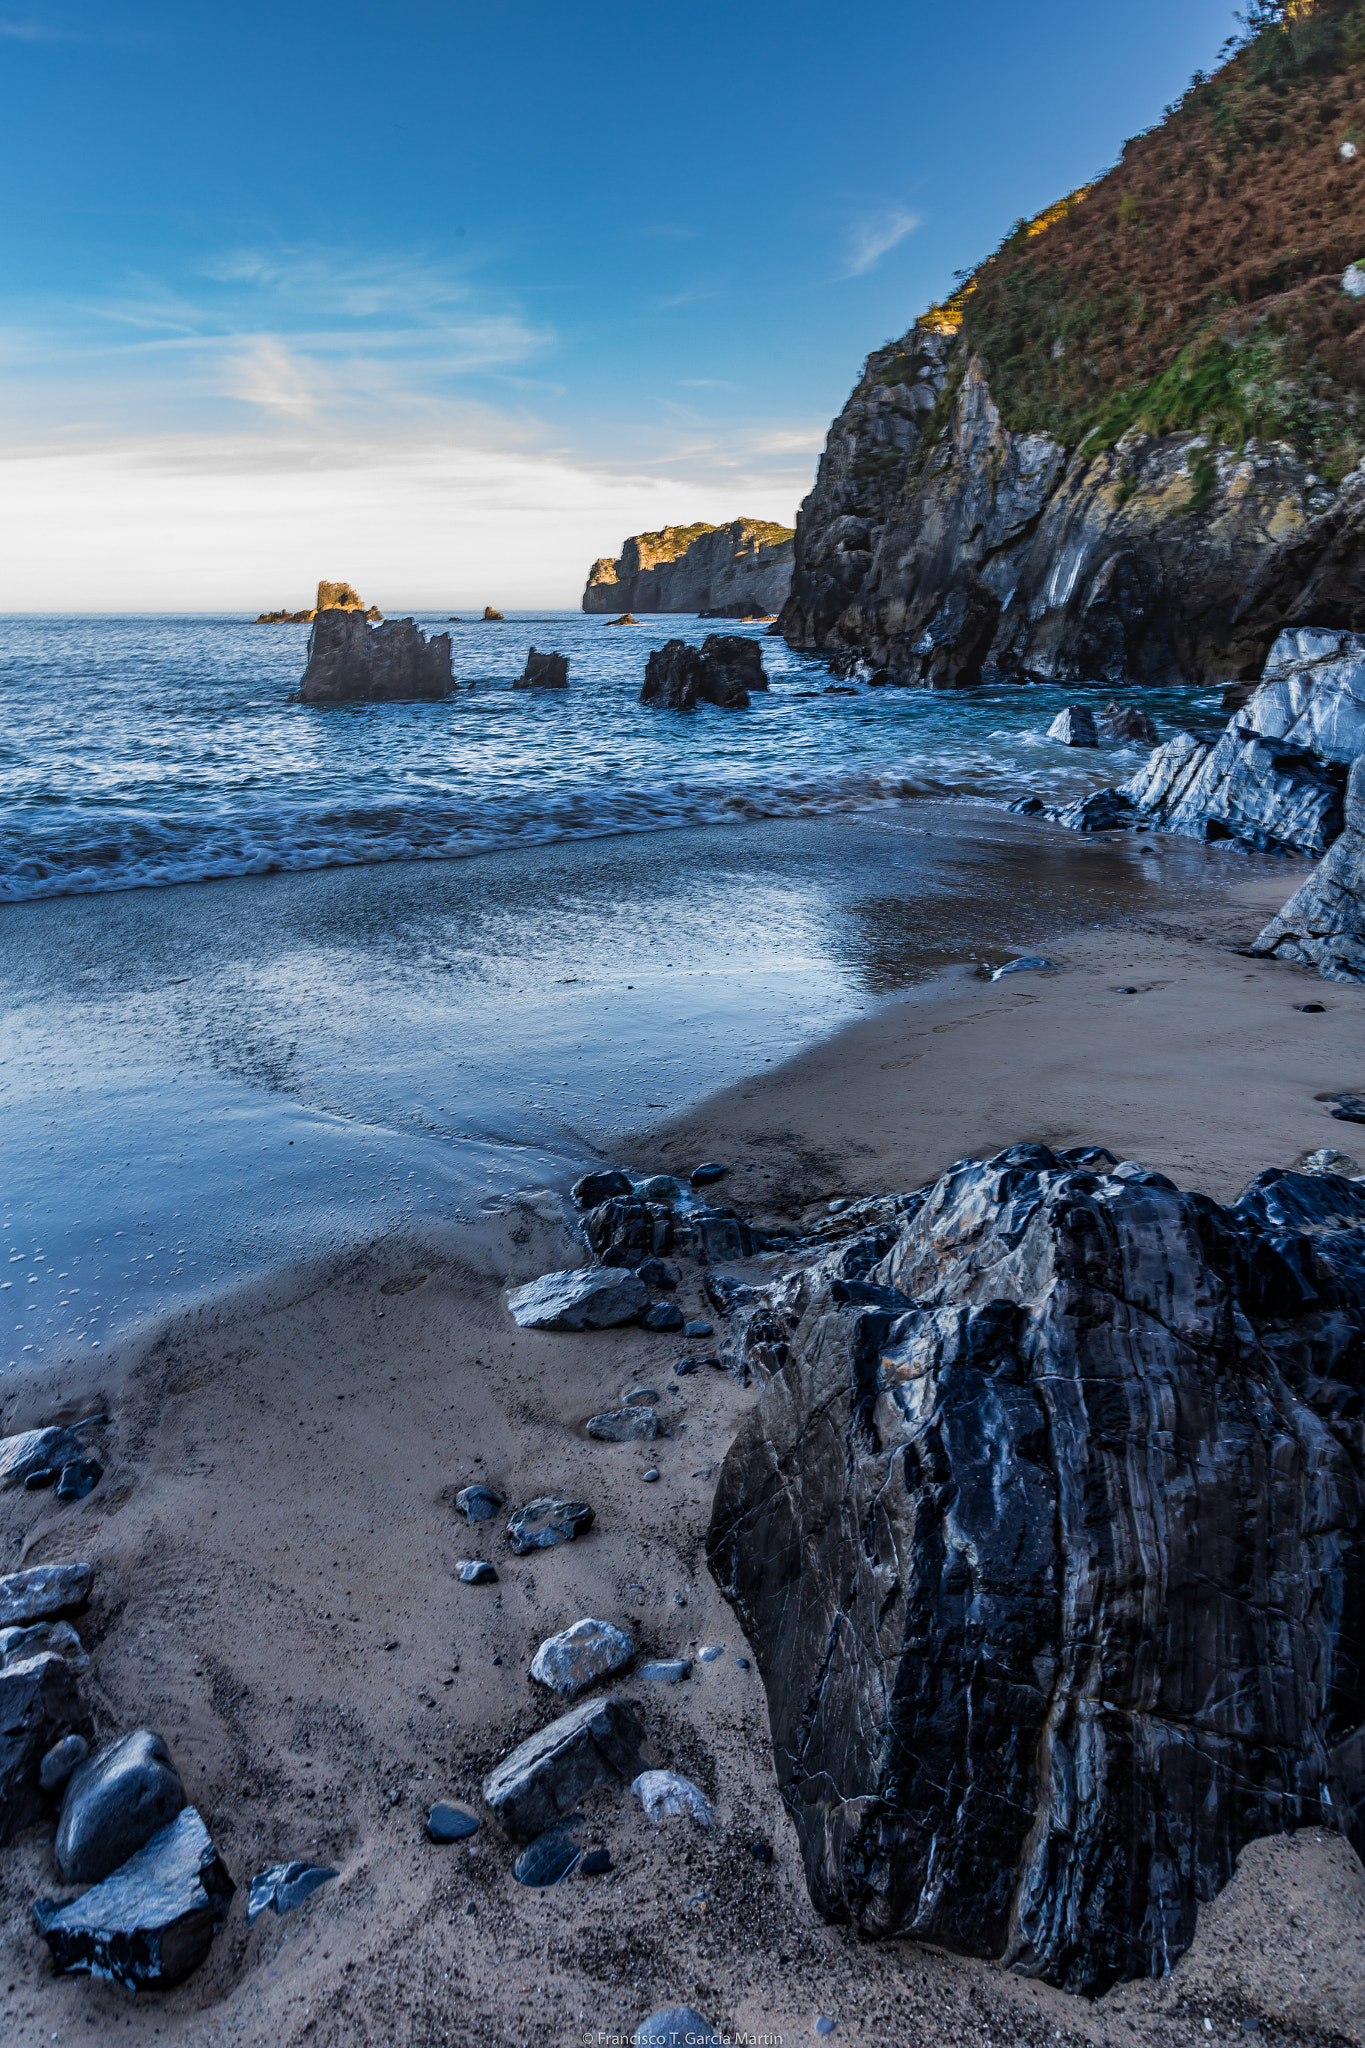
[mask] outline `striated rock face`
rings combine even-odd
[[[767,690],[768,684],[758,643],[739,635],[709,635],[699,650],[676,638],[649,656],[640,702],[663,708],[691,709],[701,701],[725,708],[748,708],[751,690]]]
[[[390,621],[373,629],[359,610],[327,609],[317,613],[309,640],[307,665],[299,693],[305,703],[370,702],[441,699],[454,689],[450,634],[433,635],[428,641],[411,619]]]
[[[1352,766],[1346,789],[1343,830],[1312,875],[1259,934],[1252,947],[1254,953],[1312,964],[1326,978],[1346,982],[1365,983],[1365,757],[1363,753]]]
[[[1227,1883],[1240,1848],[1259,1835],[1356,1816],[1365,1790],[1365,1369],[1365,1184],[1270,1170],[1229,1209],[1097,1150],[1060,1154],[1021,1144],[987,1162],[961,1161],[928,1190],[866,1206],[858,1233],[764,1296],[787,1348],[725,1460],[708,1535],[708,1562],[755,1651],[764,1678],[777,1772],[817,1909],[869,1936],[908,1933],[1084,1993],[1170,1968],[1192,1938],[1197,1906]]]
[[[850,400],[831,428],[815,485],[798,516],[792,589],[780,622],[789,644],[808,649],[850,649],[933,689],[974,685],[986,669],[1100,684],[1223,680],[1255,676],[1280,629],[1298,623],[1365,628],[1365,472],[1353,471],[1338,490],[1327,485],[1281,443],[1214,449],[1202,435],[1127,433],[1113,448],[1067,447],[1045,434],[1011,432],[1002,421],[982,360],[954,337],[917,325],[895,346],[872,354]]]
[[[619,559],[599,558],[590,571],[581,607],[587,613],[660,612],[704,613],[726,617],[764,617],[778,612],[789,592],[792,572],[793,531],[765,521],[740,518],[725,526],[672,527],[628,538]]]

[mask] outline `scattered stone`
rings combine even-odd
[[[96,1884],[121,1866],[157,1833],[165,1829],[186,1804],[185,1791],[163,1738],[145,1728],[123,1736],[83,1764],[70,1777],[62,1803],[55,1848],[58,1865],[67,1883]]]
[[[455,1506],[470,1524],[494,1519],[498,1511],[504,1504],[504,1498],[486,1485],[474,1484],[460,1490],[456,1495]]]
[[[529,1841],[562,1820],[594,1785],[631,1777],[643,1768],[644,1727],[633,1709],[621,1699],[604,1698],[581,1703],[524,1741],[486,1777],[482,1795],[505,1831],[515,1839]]]
[[[660,1396],[655,1388],[642,1385],[636,1385],[626,1390],[621,1397],[621,1406],[626,1408],[656,1404]]]
[[[833,2033],[835,2029],[835,2023],[833,2019],[826,2016],[819,2016],[816,2021],[815,2032],[821,2036],[827,2036]]]
[[[447,1845],[471,1836],[477,1832],[480,1824],[478,1820],[461,1808],[438,1802],[431,1807],[425,1824],[428,1837],[433,1843]]]
[[[747,1657],[741,1656],[737,1656],[735,1660],[736,1666],[742,1670],[748,1670],[750,1667],[750,1661]]]
[[[179,1982],[204,1960],[218,1926],[225,1917],[235,1887],[197,1811],[188,1806],[110,1877],[69,1904],[39,1899],[33,1909],[35,1926],[50,1948],[57,1972],[86,1972],[110,1978],[133,1990]]]
[[[592,1527],[595,1518],[593,1509],[584,1502],[544,1497],[538,1497],[513,1513],[508,1522],[507,1534],[513,1550],[519,1554],[572,1541]]]
[[[749,1844],[751,1857],[760,1864],[771,1864],[773,1860],[773,1850],[770,1844],[760,1839],[756,1839]]]
[[[684,2006],[660,2010],[641,2021],[633,2037],[633,2048],[720,2048],[722,2037],[693,2007]]]
[[[58,1470],[52,1466],[28,1472],[23,1482],[24,1490],[29,1491],[44,1490],[53,1486],[59,1476]]]
[[[40,1778],[42,1760],[73,1725],[86,1721],[75,1666],[60,1654],[41,1652],[8,1660],[0,1674],[0,1845],[11,1841],[20,1831],[50,1811]]]
[[[639,1268],[642,1264],[653,1263],[658,1254],[672,1249],[674,1236],[674,1221],[672,1212],[666,1203],[649,1203],[633,1195],[629,1197],[613,1197],[588,1213],[584,1222],[584,1235],[592,1252],[604,1266]]]
[[[668,1431],[655,1409],[648,1407],[628,1407],[590,1417],[586,1425],[586,1434],[596,1440],[615,1443],[652,1440],[669,1435]]]
[[[592,1684],[629,1666],[636,1652],[632,1637],[613,1625],[588,1616],[541,1643],[532,1662],[529,1673],[534,1680],[566,1698],[572,1698]]]
[[[658,1302],[651,1305],[641,1318],[641,1327],[654,1332],[672,1332],[684,1328],[684,1316],[674,1302]]]
[[[93,1567],[88,1562],[43,1566],[0,1577],[0,1626],[55,1618],[81,1610],[88,1599],[93,1579]]]
[[[375,628],[360,611],[329,608],[317,612],[309,638],[307,664],[300,688],[300,701],[309,704],[430,700],[441,700],[453,692],[452,645],[449,633],[425,637],[411,618],[389,621]]]
[[[1099,721],[1100,736],[1105,739],[1120,741],[1138,740],[1155,744],[1159,738],[1158,728],[1149,715],[1141,708],[1112,701],[1102,709]]]
[[[648,1661],[641,1667],[640,1677],[649,1681],[672,1684],[687,1680],[690,1675],[691,1659],[680,1658]]]
[[[77,1734],[69,1734],[56,1743],[42,1758],[39,1774],[41,1791],[54,1797],[61,1792],[75,1769],[89,1757],[89,1745],[85,1738]]]
[[[87,1669],[90,1661],[74,1628],[66,1620],[22,1625],[15,1624],[0,1630],[0,1667],[50,1651],[65,1658],[78,1672]]]
[[[673,1369],[676,1376],[685,1376],[697,1371],[701,1364],[708,1361],[690,1355],[679,1358],[675,1363]]]
[[[1356,1123],[1365,1123],[1365,1098],[1357,1095],[1343,1095],[1334,1098],[1330,1113],[1334,1119]]]
[[[252,1878],[249,1889],[247,1915],[249,1925],[261,1914],[269,1908],[279,1915],[301,1906],[314,1891],[339,1874],[336,1868],[312,1865],[302,1861],[292,1861],[274,1866]]]
[[[727,1174],[730,1170],[728,1166],[722,1163],[713,1161],[704,1161],[695,1168],[690,1177],[690,1183],[694,1188],[711,1184]]]
[[[472,1560],[459,1560],[455,1566],[456,1575],[463,1583],[477,1585],[498,1582],[498,1575],[492,1563],[487,1560],[476,1559]]]
[[[1009,974],[1023,972],[1044,972],[1051,973],[1059,971],[1056,964],[1038,956],[1022,956],[1000,966],[992,973],[991,980],[995,981]]]
[[[1047,737],[1070,747],[1097,747],[1100,741],[1093,712],[1088,705],[1069,705],[1058,714],[1047,729]]]
[[[540,653],[531,645],[523,674],[511,685],[515,689],[541,688],[568,689],[568,657],[556,652]]]
[[[699,1658],[704,1663],[709,1663],[718,1659],[723,1653],[723,1646],[708,1645],[700,1647]]]
[[[547,1274],[509,1293],[508,1306],[517,1324],[524,1328],[555,1330],[601,1329],[634,1321],[648,1305],[647,1287],[629,1267],[610,1264]]]
[[[686,1322],[684,1329],[684,1335],[690,1339],[699,1339],[708,1337],[714,1334],[714,1328],[710,1322],[700,1319],[694,1319]]]
[[[86,1455],[81,1431],[103,1421],[104,1417],[95,1417],[87,1423],[72,1428],[51,1426],[19,1433],[0,1439],[0,1492],[25,1485],[30,1476],[41,1471],[56,1475],[67,1464]]]
[[[524,1886],[542,1888],[554,1885],[570,1874],[579,1863],[582,1853],[581,1847],[572,1831],[573,1822],[550,1828],[534,1840],[516,1857],[513,1868],[514,1878]]]
[[[898,1933],[1011,1966],[1078,1995],[1099,1996],[1119,1977],[1167,1974],[1191,1941],[1198,1908],[1228,1883],[1244,1845],[1268,1833],[1333,1826],[1365,1792],[1359,1743],[1365,1700],[1350,1587],[1365,1526],[1365,1481],[1352,1413],[1365,1328],[1365,1185],[1333,1175],[1267,1170],[1228,1208],[1125,1163],[1091,1171],[1072,1153],[1021,1143],[987,1161],[958,1161],[852,1270],[844,1247],[803,1268],[788,1361],[750,1410],[721,1471],[707,1542],[708,1565],[754,1648],[765,1681],[778,1786],[795,1826],[812,1902],[823,1915],[884,1939]],[[1314,1473],[1333,1489],[1326,1545]]]
[[[1322,1003],[1310,1002],[1297,1006],[1303,1013],[1318,1014],[1324,1014],[1326,1009]]]
[[[1302,1163],[1302,1171],[1311,1174],[1330,1174],[1352,1177],[1360,1173],[1360,1165],[1352,1156],[1329,1148],[1320,1148],[1306,1155]]]
[[[626,1174],[616,1168],[592,1172],[582,1177],[572,1187],[572,1198],[581,1211],[594,1208],[614,1197],[629,1196],[632,1190],[632,1183]]]
[[[686,1191],[681,1181],[673,1175],[659,1174],[647,1178],[636,1186],[633,1191],[638,1198],[650,1203],[674,1204],[683,1200]]]
[[[579,1868],[580,1875],[587,1876],[605,1874],[613,1868],[613,1861],[609,1852],[602,1847],[585,1853],[580,1861]]]
[[[56,1488],[57,1497],[64,1501],[75,1501],[85,1498],[95,1487],[103,1475],[103,1468],[96,1458],[89,1458],[68,1463],[61,1469]]]
[[[643,1260],[636,1268],[637,1274],[650,1288],[662,1291],[674,1291],[679,1284],[681,1276],[679,1269],[653,1256]]]
[[[709,1801],[695,1784],[676,1773],[665,1770],[646,1770],[634,1779],[630,1789],[640,1800],[647,1817],[656,1823],[669,1816],[688,1815],[707,1830],[714,1824],[714,1811]]]
[[[649,1468],[642,1475],[642,1481],[645,1483],[654,1483],[659,1481],[661,1477],[660,1472],[658,1468]]]

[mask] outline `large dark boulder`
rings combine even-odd
[[[144,1728],[123,1736],[79,1766],[67,1781],[56,1838],[56,1858],[66,1882],[96,1884],[132,1857],[150,1838],[172,1822],[187,1802],[183,1785],[162,1736]]]
[[[701,701],[729,709],[749,707],[751,690],[768,688],[758,642],[739,635],[709,635],[699,650],[676,638],[649,656],[640,701],[663,708],[690,709]]]
[[[43,1651],[6,1661],[0,1673],[0,1844],[6,1844],[25,1828],[51,1811],[51,1802],[40,1781],[43,1759],[65,1735],[90,1725],[81,1694],[78,1666],[58,1651]]]
[[[203,1961],[230,1905],[235,1886],[196,1809],[187,1806],[170,1825],[162,1829],[106,1880],[68,1904],[41,1898],[33,1908],[35,1928],[49,1946],[56,1972],[85,1972],[113,1979],[131,1990],[168,1986],[182,1979]]]
[[[817,1909],[872,1936],[906,1933],[1084,1992],[1172,1967],[1248,1841],[1291,1827],[1359,1825],[1365,1745],[1365,1185],[1268,1171],[1229,1209],[1134,1166],[1022,1144],[988,1162],[961,1161],[932,1188],[885,1211],[891,1221],[828,1252],[768,1300],[790,1329],[789,1348],[725,1459],[707,1542],[710,1566],[753,1646],[766,1686],[775,1762]]]
[[[304,703],[369,702],[442,699],[454,689],[450,634],[439,634],[427,639],[410,618],[370,626],[362,612],[335,608],[317,612],[308,642],[308,661],[299,692]]]

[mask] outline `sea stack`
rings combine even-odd
[[[538,652],[533,645],[529,650],[524,671],[512,686],[516,689],[568,689],[568,657],[556,652]]]
[[[450,634],[433,635],[429,641],[409,618],[371,626],[360,609],[327,608],[318,612],[309,638],[308,661],[299,691],[303,703],[375,702],[442,699],[454,689]]]

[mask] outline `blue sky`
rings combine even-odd
[[[304,602],[318,575],[346,575],[385,606],[576,604],[588,563],[643,526],[744,512],[789,521],[813,474],[823,436],[871,347],[898,333],[1010,227],[1103,168],[1216,53],[1233,22],[1224,0],[1041,0],[1039,5],[729,6],[447,6],[102,6],[0,0],[6,285],[0,356],[0,609],[200,609]]]

